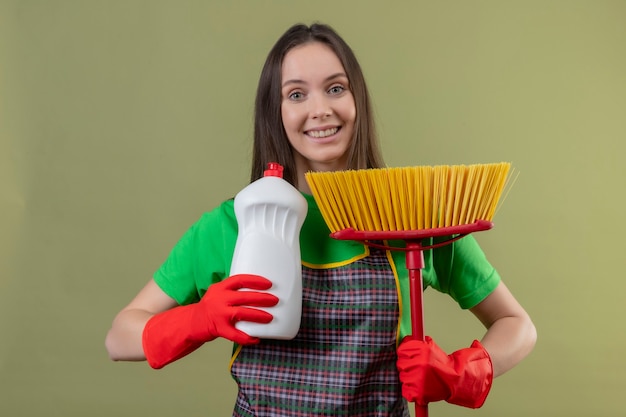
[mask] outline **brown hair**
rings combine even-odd
[[[339,58],[347,74],[349,85],[355,101],[356,113],[354,134],[349,151],[348,169],[378,168],[384,165],[378,145],[369,95],[362,70],[351,48],[330,26],[322,24],[307,25],[297,24],[287,30],[278,40],[269,53],[260,76],[255,104],[253,156],[251,175],[251,182],[262,176],[268,162],[277,162],[284,166],[284,178],[296,187],[297,178],[292,149],[283,126],[281,111],[281,84],[282,62],[288,51],[297,46],[311,42],[320,42],[330,47]]]

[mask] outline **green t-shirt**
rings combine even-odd
[[[154,275],[154,279],[163,291],[182,305],[199,301],[210,285],[228,277],[238,231],[233,199],[224,202],[213,210],[204,214],[182,237],[172,250],[166,261]],[[452,297],[464,309],[475,306],[494,290],[500,281],[499,275],[487,260],[483,252],[473,237],[469,235],[443,247],[424,251],[425,266],[422,272],[424,287],[431,287]],[[343,265],[369,255],[369,248],[360,242],[337,240],[329,237],[330,233],[312,196],[304,195],[308,203],[308,212],[300,234],[300,246],[303,265],[315,269],[327,269]],[[405,265],[405,251],[392,250],[390,254],[391,265],[399,283],[402,309],[406,310],[410,304],[408,272]],[[400,337],[410,334],[410,312],[401,310]],[[393,246],[403,246],[403,242],[389,242]]]

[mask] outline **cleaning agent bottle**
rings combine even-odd
[[[307,213],[307,202],[300,192],[283,178],[283,168],[279,163],[270,162],[264,176],[248,185],[235,196],[234,207],[238,225],[238,233],[230,271],[230,275],[246,273],[263,276],[272,282],[272,287],[268,291],[279,299],[277,305],[267,308],[252,307],[264,310],[273,315],[273,320],[267,324],[242,321],[235,323],[238,329],[254,337],[277,339],[293,339],[299,331],[302,307],[302,273],[299,238],[301,228]]]

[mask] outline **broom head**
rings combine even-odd
[[[489,228],[504,190],[510,187],[509,175],[511,164],[504,162],[489,164],[422,166],[395,168],[382,168],[325,172],[307,172],[305,177],[323,216],[334,238],[354,238],[353,231],[361,234],[370,233],[370,238],[383,235],[371,232],[394,232],[390,236],[398,236],[397,232],[411,232],[416,236],[429,236],[485,230]],[[345,235],[347,228],[351,231],[349,237]]]

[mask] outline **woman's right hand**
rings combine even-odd
[[[261,341],[235,328],[237,321],[247,321],[259,323],[270,323],[274,317],[265,311],[253,307],[270,307],[276,305],[279,299],[275,296],[262,291],[270,288],[272,284],[266,278],[256,275],[238,274],[210,286],[200,302],[175,308],[156,314],[148,320],[143,331],[142,343],[145,356],[151,367],[158,369],[189,354],[205,343],[221,336],[239,344],[254,344]]]
[[[218,283],[211,285],[195,309],[195,317],[191,321],[192,326],[190,328],[192,340],[203,342],[209,341],[218,337],[222,337],[242,345],[259,343],[259,339],[251,336],[237,329],[234,325],[239,321],[245,321],[259,323],[268,323],[273,320],[273,316],[267,312],[252,307],[271,307],[276,305],[279,301],[277,297],[264,291],[269,289],[272,285],[271,281],[258,275],[241,274],[230,277]]]
[[[271,288],[271,282],[264,277],[239,273],[209,287],[200,302],[178,307],[176,301],[163,292],[152,279],[131,302],[117,315],[104,343],[112,360],[147,360],[152,367],[159,368],[190,353],[206,342],[222,336],[239,344],[256,344],[260,341],[235,328],[236,321],[247,321],[267,324],[273,319],[272,315],[255,307],[273,307],[279,300],[273,295],[262,291]]]

